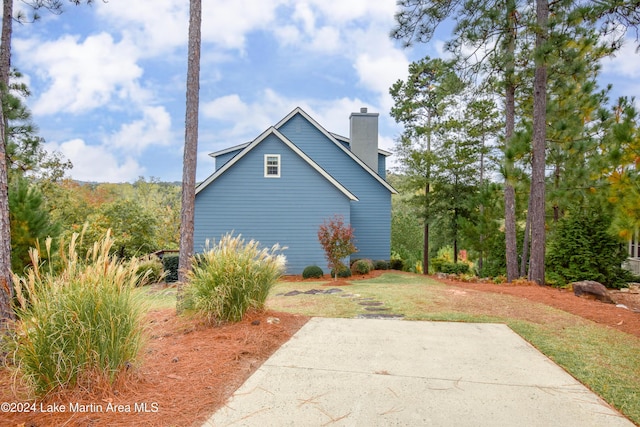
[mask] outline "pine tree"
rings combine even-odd
[[[12,270],[18,273],[31,263],[29,255],[29,249],[44,241],[47,237],[51,237],[55,241],[60,232],[60,225],[53,221],[40,191],[26,179],[22,177],[14,179],[9,190],[10,219],[12,248]]]
[[[407,178],[407,189],[415,194],[412,201],[417,208],[424,226],[423,267],[424,275],[429,273],[429,226],[434,217],[433,206],[438,197],[433,194],[432,186],[438,161],[438,152],[441,141],[436,138],[452,109],[451,96],[462,91],[463,84],[454,71],[451,64],[439,59],[427,58],[409,65],[409,75],[406,81],[397,81],[390,90],[395,103],[390,113],[397,122],[404,124],[404,131],[396,146],[396,152],[401,164],[400,168]]]

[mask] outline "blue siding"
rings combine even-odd
[[[317,239],[317,230],[323,220],[337,214],[343,215],[346,222],[351,221],[350,207],[351,201],[341,192],[274,135],[270,135],[229,169],[196,195],[195,216],[194,248],[196,252],[202,251],[206,240],[216,241],[227,232],[241,233],[245,239],[255,239],[268,248],[276,243],[289,247],[286,251],[288,274],[300,274],[306,266],[315,264],[320,266],[328,273],[323,251]],[[264,154],[281,154],[281,178],[264,178]]]
[[[378,154],[378,170],[377,172],[379,176],[386,180],[386,156],[382,155],[383,154]]]
[[[242,151],[241,149],[230,152],[215,157],[215,170],[219,169],[236,155]]]
[[[351,204],[351,222],[356,238],[356,245],[359,251],[353,258],[390,259],[391,193],[368,172],[347,155],[301,115],[297,114],[281,126],[279,130],[325,170],[353,193],[360,200]]]

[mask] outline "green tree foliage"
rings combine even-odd
[[[10,231],[8,189],[8,173],[7,148],[8,142],[7,127],[8,117],[4,107],[4,102],[10,87],[12,25],[14,18],[12,1],[3,1],[3,7],[2,28],[0,38],[0,95],[2,99],[0,103],[0,322],[4,323],[4,320],[13,318],[13,313],[9,305],[12,298],[10,247],[10,241],[11,235]],[[62,12],[62,0],[33,0],[21,2],[35,10],[32,18],[36,19],[38,10],[44,8],[57,13]],[[83,0],[69,0],[76,5],[82,4]],[[85,0],[88,5],[93,0]]]
[[[25,178],[20,177],[13,179],[9,192],[10,219],[12,248],[12,269],[15,273],[21,271],[30,264],[29,249],[37,246],[39,242],[43,243],[48,236],[57,241],[60,231],[59,223],[53,222],[40,191]]]
[[[390,92],[394,100],[394,105],[390,111],[396,122],[404,124],[404,132],[397,142],[395,151],[399,159],[399,171],[405,176],[406,190],[414,196],[409,200],[415,207],[417,215],[422,219],[424,229],[423,236],[423,263],[425,275],[429,268],[429,225],[434,219],[434,203],[436,199],[432,192],[439,159],[438,152],[442,144],[442,139],[437,137],[448,121],[453,107],[453,96],[461,92],[464,86],[452,67],[452,63],[437,59],[425,58],[409,65],[409,77],[405,81],[399,80],[391,87]]]
[[[396,18],[397,25],[391,36],[409,43],[429,41],[440,23],[448,19],[455,21],[452,36],[445,47],[455,55],[455,67],[473,72],[484,90],[489,90],[505,99],[505,129],[503,143],[502,173],[505,179],[505,227],[508,281],[516,277],[517,244],[516,239],[518,217],[527,214],[521,272],[530,264],[529,277],[539,283],[544,281],[544,257],[548,217],[559,219],[565,212],[601,195],[592,190],[599,185],[596,165],[602,161],[598,158],[608,149],[603,147],[602,135],[608,134],[595,120],[606,101],[606,90],[599,90],[596,83],[600,59],[614,52],[620,47],[627,28],[636,27],[640,21],[640,10],[635,2],[615,2],[581,3],[570,0],[557,2],[537,1],[534,8],[528,3],[515,0],[470,2],[455,0],[401,0]],[[516,204],[523,198],[516,196],[515,191],[523,171],[530,174],[529,200]],[[480,81],[482,74],[491,76],[485,82]],[[553,210],[553,215],[548,215],[547,206]],[[552,176],[544,172],[553,169]]]
[[[550,237],[547,259],[548,277],[550,282],[560,286],[576,281],[585,280],[595,280],[609,287],[621,287],[630,279],[629,273],[621,268],[621,264],[627,258],[626,251],[617,238],[610,233],[611,216],[602,209],[584,209],[571,212],[567,216],[560,220],[557,228]]]
[[[437,223],[436,237],[446,239],[439,244],[452,244],[456,258],[462,223],[470,224],[474,222],[476,196],[489,170],[491,146],[495,146],[500,127],[495,103],[490,98],[482,98],[468,90],[453,68],[453,63],[426,59],[410,65],[408,81],[397,81],[390,91],[396,103],[392,109],[392,116],[405,125],[405,130],[396,147],[400,162],[399,170],[404,176],[401,189],[412,196],[407,199],[415,208],[414,214],[422,220],[425,227],[424,237],[423,264],[427,271],[429,251],[429,223]],[[412,224],[403,212],[395,221],[398,226]],[[413,264],[413,259],[398,250],[399,255]]]
[[[64,159],[60,153],[49,153],[43,147],[44,139],[38,136],[38,127],[33,123],[31,113],[24,102],[25,97],[30,96],[30,91],[24,83],[18,83],[22,75],[15,70],[11,73],[12,83],[2,99],[4,116],[7,121],[6,134],[6,156],[10,181],[16,176],[27,176],[33,180],[55,182],[62,179],[67,170],[71,169],[72,165],[70,161]]]
[[[88,225],[86,242],[96,238],[108,229],[112,229],[116,243],[113,248],[126,257],[143,254],[162,249],[177,249],[179,236],[180,188],[178,184],[159,182],[153,179],[147,181],[141,178],[133,184],[126,183],[122,184],[83,184],[66,180],[49,187],[46,196],[54,219],[61,223],[63,233],[70,235],[74,232],[81,232],[86,222]]]
[[[86,237],[91,241],[96,233],[100,235],[111,229],[115,241],[112,249],[121,258],[129,258],[146,254],[158,249],[157,243],[154,239],[158,225],[158,220],[152,213],[146,210],[141,206],[126,200],[117,200],[100,207],[99,213],[91,218],[90,228]]]
[[[614,214],[612,228],[622,239],[629,240],[640,227],[640,175],[638,171],[640,163],[640,128],[638,124],[639,115],[634,105],[633,99],[620,98],[612,113],[603,113],[607,131],[600,148],[604,153],[604,163],[600,166],[608,185],[606,193],[608,199],[614,206]]]
[[[352,227],[344,223],[344,218],[340,215],[334,215],[333,217],[324,221],[319,227],[317,235],[320,243],[325,253],[329,268],[334,272],[334,278],[336,280],[341,271],[347,271],[347,267],[343,262],[344,259],[357,251],[354,242],[354,231]]]

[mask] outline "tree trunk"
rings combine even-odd
[[[507,0],[506,5],[508,39],[505,49],[506,62],[505,71],[505,178],[504,188],[505,208],[505,231],[506,263],[507,283],[515,280],[518,276],[518,257],[516,231],[516,208],[515,189],[512,182],[513,178],[513,162],[509,153],[515,126],[515,93],[514,74],[515,30],[515,17],[516,9],[514,0]]]
[[[182,295],[182,287],[186,280],[186,275],[189,270],[194,248],[194,221],[195,187],[197,156],[198,134],[199,92],[201,33],[201,0],[190,0],[190,14],[188,52],[187,86],[186,99],[185,138],[183,165],[182,197],[181,218],[178,289],[178,306],[180,306]]]
[[[423,256],[423,274],[428,276],[429,272],[429,223],[425,221],[424,228],[424,233]]]
[[[505,183],[504,193],[505,201],[505,233],[506,253],[507,281],[510,282],[518,278],[518,261],[517,257],[518,253],[517,249],[515,203],[515,190],[513,185],[507,181]]]
[[[520,277],[527,277],[528,274],[527,267],[529,259],[530,232],[531,216],[530,218],[531,208],[531,198],[529,198],[525,227],[524,235],[523,239],[522,256],[520,270]]]
[[[547,0],[536,0],[536,21],[537,25],[536,44],[534,86],[532,171],[531,188],[530,194],[531,200],[531,255],[529,269],[529,280],[534,281],[540,285],[544,285],[545,275],[544,263],[545,259],[545,173],[546,123],[546,107],[547,101],[546,97],[547,77],[546,59],[541,52],[546,41],[549,5]]]
[[[428,276],[429,272],[429,206],[428,206],[430,187],[430,183],[427,181],[425,188],[425,198],[426,202],[425,213],[424,234],[423,251],[423,274]]]
[[[554,170],[554,188],[556,192],[558,191],[560,183],[560,164],[556,163]],[[557,202],[555,202],[553,206],[553,217],[554,223],[558,222],[560,218],[560,207],[559,207]]]
[[[11,275],[11,242],[8,193],[8,174],[6,154],[6,126],[2,104],[0,103],[0,220],[0,327],[4,328],[7,320],[15,318],[11,305],[13,297],[13,287]],[[2,30],[0,44],[0,96],[3,96],[8,86],[10,63],[10,58],[12,23],[12,0],[3,0],[3,13]]]

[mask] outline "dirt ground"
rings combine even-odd
[[[0,424],[4,426],[31,427],[70,426],[200,426],[274,351],[295,333],[308,319],[302,316],[274,312],[252,313],[239,323],[215,327],[207,327],[192,320],[176,317],[175,310],[168,309],[149,313],[149,341],[143,362],[112,389],[101,389],[50,396],[34,403],[27,399],[23,389],[12,379],[6,370],[0,370],[0,402],[8,402],[12,410],[22,409],[30,412],[0,412]],[[629,311],[612,305],[576,297],[570,292],[531,284],[503,285],[458,282],[450,280],[439,280],[449,285],[477,291],[507,294],[556,307],[608,326],[640,337],[640,314],[631,310],[640,308],[640,295],[614,294],[614,301],[628,305]],[[326,276],[329,286],[348,286],[349,280],[332,281]],[[377,271],[367,276],[354,276],[348,280],[374,277],[382,273]],[[301,277],[287,277],[288,281],[302,281]],[[31,405],[24,409],[23,404]]]

